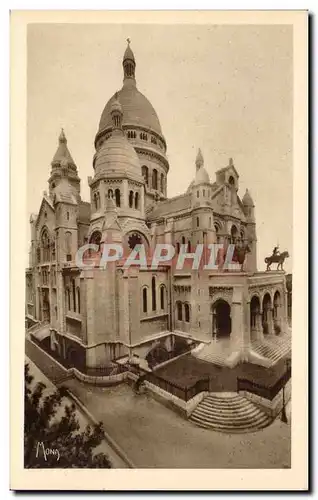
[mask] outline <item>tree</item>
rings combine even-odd
[[[102,423],[91,426],[87,425],[84,431],[80,431],[80,427],[76,413],[76,408],[74,404],[66,405],[63,400],[68,392],[62,387],[46,397],[42,396],[46,385],[40,382],[32,388],[31,384],[34,378],[30,374],[29,364],[25,364],[25,410],[24,433],[24,468],[112,468],[108,457],[103,453],[94,454],[93,450],[104,440],[104,432]]]

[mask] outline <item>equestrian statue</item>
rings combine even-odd
[[[266,271],[271,271],[270,267],[272,263],[277,263],[277,270],[279,270],[279,266],[282,271],[283,271],[283,264],[285,260],[285,259],[289,257],[289,255],[288,251],[283,251],[285,252],[280,253],[279,249],[279,245],[277,244],[274,248],[271,256],[265,258],[265,262],[267,265]]]

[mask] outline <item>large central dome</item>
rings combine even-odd
[[[122,89],[117,92],[116,95],[122,107],[123,113],[123,126],[133,126],[147,129],[162,136],[162,132],[159,120],[155,110],[149,101],[136,87],[135,72],[136,65],[134,55],[128,43],[123,59],[124,80]],[[110,111],[112,105],[116,98],[114,94],[107,103],[102,113],[99,125],[98,136],[107,129],[112,127],[112,123]]]
[[[123,110],[123,126],[128,125],[136,125],[140,127],[144,127],[153,131],[162,136],[162,133],[160,123],[157,115],[153,107],[149,101],[136,87],[133,81],[126,81],[122,88],[118,93],[118,98]],[[115,94],[108,102],[105,107],[101,116],[99,127],[99,133],[112,126],[112,122],[110,112],[111,107],[115,99]]]

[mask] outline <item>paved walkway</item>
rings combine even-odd
[[[255,433],[229,435],[199,428],[192,423],[179,416],[148,395],[137,395],[125,384],[109,388],[91,387],[73,379],[64,383],[80,400],[97,419],[103,421],[106,430],[125,451],[136,467],[143,468],[153,467],[159,468],[290,468],[290,424],[284,424],[278,419],[269,427]]]

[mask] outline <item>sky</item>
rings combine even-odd
[[[255,205],[259,271],[265,269],[264,258],[271,254],[273,248],[278,242],[281,251],[288,249],[291,257],[285,262],[285,271],[292,272],[293,149],[293,64],[292,27],[287,25],[165,25],[101,24],[97,25],[71,24],[29,24],[28,29],[27,68],[27,145],[28,151],[27,224],[31,213],[38,212],[50,172],[50,164],[56,150],[61,126],[65,131],[70,151],[77,165],[80,177],[82,198],[89,201],[87,177],[93,175],[92,161],[94,152],[94,141],[102,111],[108,100],[122,85],[123,74],[122,59],[129,36],[136,61],[137,88],[150,100],[158,115],[167,144],[167,154],[170,165],[168,177],[168,197],[175,196],[186,191],[195,174],[195,160],[197,149],[201,148],[211,181],[215,181],[215,172],[228,164],[228,159],[232,157],[239,176],[239,195],[243,197],[246,187],[251,192]],[[28,254],[30,234],[28,230],[26,248]]]

